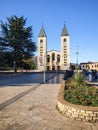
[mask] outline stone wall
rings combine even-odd
[[[64,83],[63,83],[60,88],[60,90],[58,94],[57,101],[57,109],[64,115],[69,118],[73,118],[73,119],[81,121],[94,122],[98,122],[98,107],[91,107],[83,106],[72,104],[64,100],[64,96],[63,98],[64,92]]]

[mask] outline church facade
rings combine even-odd
[[[60,38],[61,40],[61,51],[53,50],[47,51],[47,36],[46,34],[43,25],[39,33],[38,38],[38,55],[37,60],[38,70],[42,71],[47,70],[68,70],[70,67],[70,38],[69,34],[65,25],[64,26],[62,30]]]

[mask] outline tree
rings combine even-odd
[[[32,58],[25,60],[23,60],[23,68],[27,70],[25,71],[30,70],[35,68],[35,65]]]
[[[17,72],[17,66],[20,65],[20,61],[21,63],[23,59],[27,59],[31,58],[34,54],[35,50],[36,52],[36,46],[34,41],[33,43],[32,36],[32,28],[31,26],[27,27],[26,28],[26,23],[27,19],[23,19],[25,18],[23,16],[18,18],[18,17],[14,15],[15,16],[12,16],[8,18],[7,19],[7,23],[3,23],[1,20],[1,31],[2,33],[1,38],[5,41],[3,45],[5,47],[6,51],[7,52],[11,53],[15,69],[15,72]]]
[[[6,60],[4,60],[5,56],[5,48],[3,47],[4,41],[0,36],[0,69],[3,69],[6,63]]]

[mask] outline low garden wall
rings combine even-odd
[[[72,104],[64,100],[64,80],[60,88],[57,99],[57,109],[64,115],[69,118],[73,118],[73,119],[81,121],[94,122],[98,122],[98,107],[91,107],[78,105]]]

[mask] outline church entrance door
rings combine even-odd
[[[50,66],[47,66],[47,70],[50,70]]]
[[[58,65],[57,70],[60,70],[60,66],[59,67]]]
[[[52,66],[52,70],[55,70],[55,66]]]

